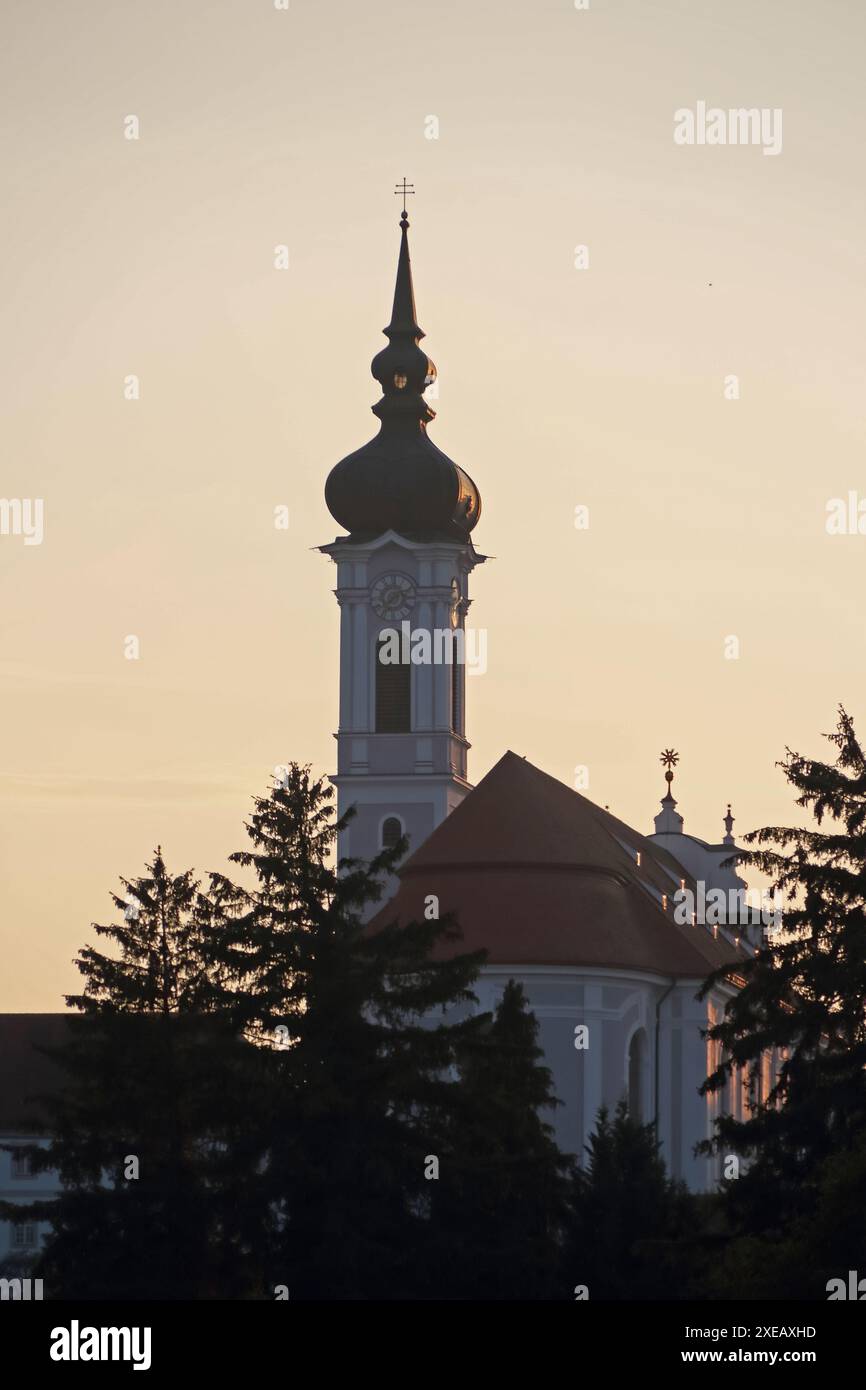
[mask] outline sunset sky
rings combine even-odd
[[[71,958],[112,911],[108,893],[161,843],[171,868],[223,869],[273,765],[293,759],[334,771],[338,640],[334,566],[315,549],[337,534],[322,495],[330,467],[377,432],[370,364],[389,314],[399,240],[396,184],[405,174],[418,191],[408,202],[418,315],[441,380],[431,438],[476,480],[484,502],[475,545],[493,559],[474,574],[471,625],[487,629],[488,672],[467,682],[470,777],[477,782],[508,747],[570,784],[577,764],[589,766],[588,796],[647,832],[664,788],[660,749],[680,750],[675,790],[687,830],[715,841],[730,799],[738,832],[799,816],[776,762],[787,745],[820,754],[841,700],[866,732],[865,535],[827,535],[827,502],[866,491],[863,400],[866,299],[862,78],[866,9],[855,0],[589,0],[442,0],[433,6],[394,0],[292,0],[286,12],[266,0],[87,0],[80,6],[8,0],[0,93],[5,128],[2,381],[3,497],[44,499],[44,543],[1,535],[4,742],[0,810],[0,1010],[55,1010],[78,981]],[[675,144],[674,111],[698,104],[782,110],[783,149]],[[274,246],[289,246],[289,269],[274,269]],[[128,375],[140,377],[140,400],[123,398]],[[575,506],[589,507],[589,530],[574,529]],[[290,508],[289,530],[274,529],[277,505]],[[140,660],[124,658],[127,636],[139,637]],[[124,138],[127,116],[139,117],[140,139]],[[574,268],[577,245],[589,247],[589,269]],[[739,638],[739,659],[725,659],[727,637]]]

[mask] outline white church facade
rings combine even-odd
[[[457,913],[465,948],[489,952],[478,991],[481,1009],[491,1009],[511,977],[523,983],[561,1104],[553,1120],[561,1148],[581,1156],[603,1103],[611,1110],[626,1095],[632,1112],[655,1123],[668,1170],[697,1191],[715,1186],[720,1160],[695,1156],[695,1145],[710,1135],[720,1105],[741,1115],[750,1098],[740,1079],[718,1096],[702,1097],[698,1090],[715,1063],[702,1032],[719,1015],[736,983],[736,961],[758,944],[761,925],[754,910],[742,914],[750,925],[726,927],[727,914],[681,911],[688,894],[701,907],[714,892],[741,894],[746,884],[724,863],[735,851],[729,807],[724,840],[712,845],[685,833],[671,791],[673,758],[667,761],[668,788],[652,834],[644,836],[510,752],[473,788],[468,780],[466,718],[469,587],[473,569],[486,558],[475,549],[472,535],[481,514],[481,497],[473,480],[432,443],[426,429],[434,414],[423,397],[437,370],[420,345],[404,208],[395,294],[386,347],[373,359],[372,373],[384,393],[373,409],[381,423],[377,436],[336,465],[326,482],[326,503],[345,534],[320,549],[336,563],[341,626],[337,789],[340,814],[355,806],[340,853],[365,859],[406,833],[411,847],[389,900],[373,922],[418,917],[435,901],[437,911]],[[732,978],[701,1003],[696,992],[712,970],[731,962]],[[400,661],[392,659],[397,635],[403,638]]]

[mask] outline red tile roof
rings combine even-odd
[[[680,926],[673,920],[673,896],[683,877],[691,888],[694,881],[670,854],[584,797],[510,751],[401,867],[398,893],[374,916],[371,927],[395,919],[422,919],[427,895],[438,895],[440,915],[455,910],[463,935],[462,950],[488,949],[490,963],[596,967],[653,972],[663,976],[703,979],[717,966],[743,958],[740,950],[704,926]],[[667,912],[662,909],[660,894],[668,894]]]

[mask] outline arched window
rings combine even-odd
[[[634,1032],[629,1043],[628,1062],[628,1111],[631,1118],[638,1123],[646,1123],[645,1067],[646,1041],[643,1029],[639,1029]]]
[[[411,667],[409,663],[382,661],[383,649],[391,646],[387,637],[380,636],[377,644],[375,686],[376,733],[405,733],[411,730],[411,685],[410,681]]]
[[[395,816],[389,816],[384,819],[381,829],[381,847],[384,849],[392,848],[399,840],[403,833],[403,826],[401,820]]]

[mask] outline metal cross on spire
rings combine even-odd
[[[403,202],[402,217],[401,221],[406,221],[407,217],[406,198],[411,195],[414,196],[415,191],[413,185],[407,182],[404,176],[401,184],[395,186],[394,193],[397,195],[402,194]]]

